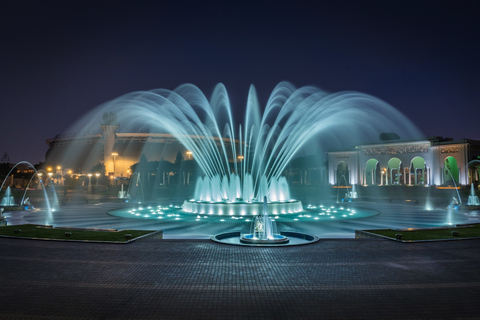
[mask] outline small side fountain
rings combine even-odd
[[[13,196],[11,195],[11,191],[9,187],[7,187],[5,196],[2,200],[1,204],[7,211],[14,210],[22,210],[26,208],[23,208],[25,197],[26,191],[21,201],[21,205],[14,204]],[[52,224],[53,219],[51,206],[50,205],[50,201],[41,179],[40,178],[39,182],[42,187],[43,192],[46,206],[47,216],[45,224]],[[2,190],[5,184],[8,177],[12,172],[18,165],[23,164],[27,165],[35,171],[34,175],[38,175],[37,169],[30,163],[26,161],[20,161],[13,166],[8,173],[0,186],[0,190]],[[28,186],[33,178],[33,176],[26,188],[28,191]]]
[[[59,208],[59,203],[58,196],[56,190],[54,186],[51,186],[52,195],[51,210],[53,211],[57,211]]]
[[[353,199],[357,199],[358,197],[357,190],[356,192],[355,184],[352,184],[352,187],[350,192],[349,193],[349,198]]]
[[[123,184],[121,184],[121,189],[118,193],[118,199],[122,199],[126,198],[126,191],[124,191],[123,186]]]
[[[240,242],[248,244],[284,244],[289,242],[289,238],[285,236],[278,234],[276,228],[276,223],[269,217],[268,212],[268,203],[267,198],[268,197],[264,196],[263,207],[263,214],[256,216],[253,220],[251,233],[244,235],[240,238]]]
[[[14,199],[12,195],[11,189],[10,186],[7,186],[6,190],[5,195],[2,200],[0,205],[3,206],[15,206]]]
[[[475,188],[473,182],[471,185],[471,189],[470,194],[468,200],[468,205],[473,206],[471,205],[478,206],[480,205],[480,204],[478,196],[476,196],[475,192]]]

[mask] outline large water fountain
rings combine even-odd
[[[350,145],[360,141],[377,140],[379,132],[388,131],[401,132],[406,139],[419,137],[420,133],[405,116],[386,103],[372,96],[355,92],[330,93],[314,87],[295,88],[291,83],[283,82],[276,86],[262,112],[255,88],[251,86],[248,94],[243,125],[236,123],[226,88],[221,84],[217,85],[209,101],[195,85],[185,84],[172,91],[163,89],[130,93],[98,107],[78,122],[71,130],[85,136],[99,127],[93,119],[99,119],[104,114],[113,112],[125,132],[165,132],[171,134],[190,152],[203,174],[197,181],[195,193],[183,203],[183,211],[199,215],[258,215],[263,209],[262,197],[267,197],[269,210],[273,215],[295,213],[303,210],[302,203],[290,196],[288,183],[284,174],[288,164],[295,155],[311,142],[319,151],[334,145]],[[66,157],[76,157],[74,147],[70,152],[66,153]]]

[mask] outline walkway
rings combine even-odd
[[[479,296],[480,292],[480,241],[476,240],[405,244],[384,240],[356,240],[348,239],[326,240],[307,246],[279,248],[254,248],[223,245],[206,240],[143,240],[126,245],[77,243],[10,239],[0,238],[1,254],[0,318],[6,319],[265,319],[476,319],[480,314]]]

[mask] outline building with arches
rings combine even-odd
[[[360,184],[365,186],[382,185],[449,185],[456,186],[473,184],[478,185],[479,180],[480,156],[480,141],[466,139],[454,141],[452,138],[430,137],[423,140],[411,141],[393,141],[370,144],[360,145],[348,150],[333,151],[327,152],[329,184],[334,185],[341,185]]]

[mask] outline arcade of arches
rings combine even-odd
[[[361,145],[352,150],[328,152],[329,184],[336,185],[361,184],[365,186],[396,185],[449,185],[454,186],[474,184],[478,185],[480,178],[480,141],[468,140],[452,141],[433,137],[436,139],[405,142],[386,143],[370,145]]]

